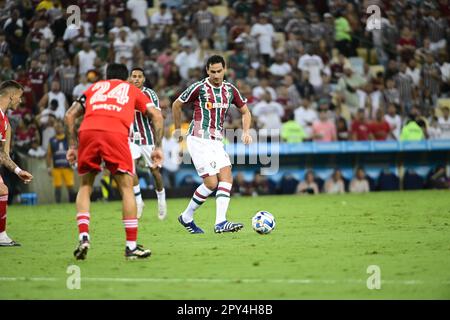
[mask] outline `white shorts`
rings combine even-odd
[[[153,164],[151,158],[151,154],[154,150],[154,146],[152,145],[138,145],[134,143],[130,142],[130,148],[133,161],[134,160],[138,159],[142,157],[143,157],[145,162],[145,166],[149,167]]]
[[[193,136],[187,136],[187,147],[198,175],[202,178],[215,175],[219,173],[220,169],[231,165],[230,159],[224,148],[223,142],[200,138]]]

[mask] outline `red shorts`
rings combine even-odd
[[[107,169],[113,174],[120,172],[127,173],[134,176],[135,170],[130,150],[128,136],[120,133],[96,130],[84,130],[79,132],[78,163],[78,173],[81,175],[94,171],[101,171],[101,163],[104,162]]]

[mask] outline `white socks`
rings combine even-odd
[[[219,182],[218,187],[216,193],[216,220],[215,224],[218,224],[226,220],[226,215],[230,200],[230,196],[232,184],[227,182]]]
[[[165,190],[164,188],[160,191],[159,191],[155,189],[157,195],[158,201],[159,202],[164,202],[165,200]]]
[[[139,184],[135,186],[133,186],[133,189],[136,200],[136,203],[139,204],[141,204],[143,201],[140,188]]]
[[[193,219],[193,215],[195,210],[199,207],[205,202],[207,198],[213,191],[209,189],[203,184],[201,184],[196,190],[188,205],[188,206],[182,214],[182,218],[185,223],[190,223]]]

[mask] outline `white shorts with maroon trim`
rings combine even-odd
[[[198,175],[203,178],[215,175],[219,173],[220,169],[231,165],[230,159],[224,148],[224,144],[220,141],[205,139],[193,136],[187,136],[187,147]]]
[[[138,145],[132,142],[130,142],[130,148],[133,160],[139,159],[142,157],[144,158],[145,166],[147,167],[151,167],[153,163],[152,159],[151,158],[151,153],[152,153],[154,149],[154,145]]]

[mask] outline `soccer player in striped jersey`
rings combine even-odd
[[[167,207],[162,175],[158,166],[154,166],[150,156],[154,148],[154,133],[150,124],[150,120],[139,111],[135,110],[135,117],[130,138],[131,142],[130,145],[132,156],[134,161],[143,157],[146,166],[149,167],[155,181],[156,187],[156,191],[158,202],[158,218],[161,220],[165,219],[167,215]],[[144,70],[136,67],[132,69],[129,80],[129,82],[141,90],[145,94],[149,96],[155,104],[155,108],[161,112],[159,104],[159,100],[155,91],[144,86],[145,80]],[[134,190],[137,206],[137,213],[139,219],[142,215],[144,205],[137,175],[134,175]]]
[[[229,203],[233,179],[230,159],[224,148],[222,140],[223,136],[223,124],[227,111],[232,105],[236,106],[242,115],[243,132],[241,138],[243,144],[249,144],[253,141],[249,132],[251,121],[251,114],[247,106],[246,101],[234,85],[224,80],[226,69],[225,61],[222,56],[214,55],[207,60],[206,67],[208,77],[191,85],[173,102],[172,109],[176,133],[180,132],[182,106],[187,103],[194,103],[193,119],[190,125],[187,138],[187,147],[197,172],[203,179],[203,183],[196,190],[186,209],[178,218],[179,222],[191,233],[205,233],[194,222],[193,218],[195,210],[203,204],[211,193],[216,189],[216,217],[214,233],[235,232],[243,228],[243,224],[228,221],[226,215]],[[183,141],[183,136],[179,135],[179,141]]]

